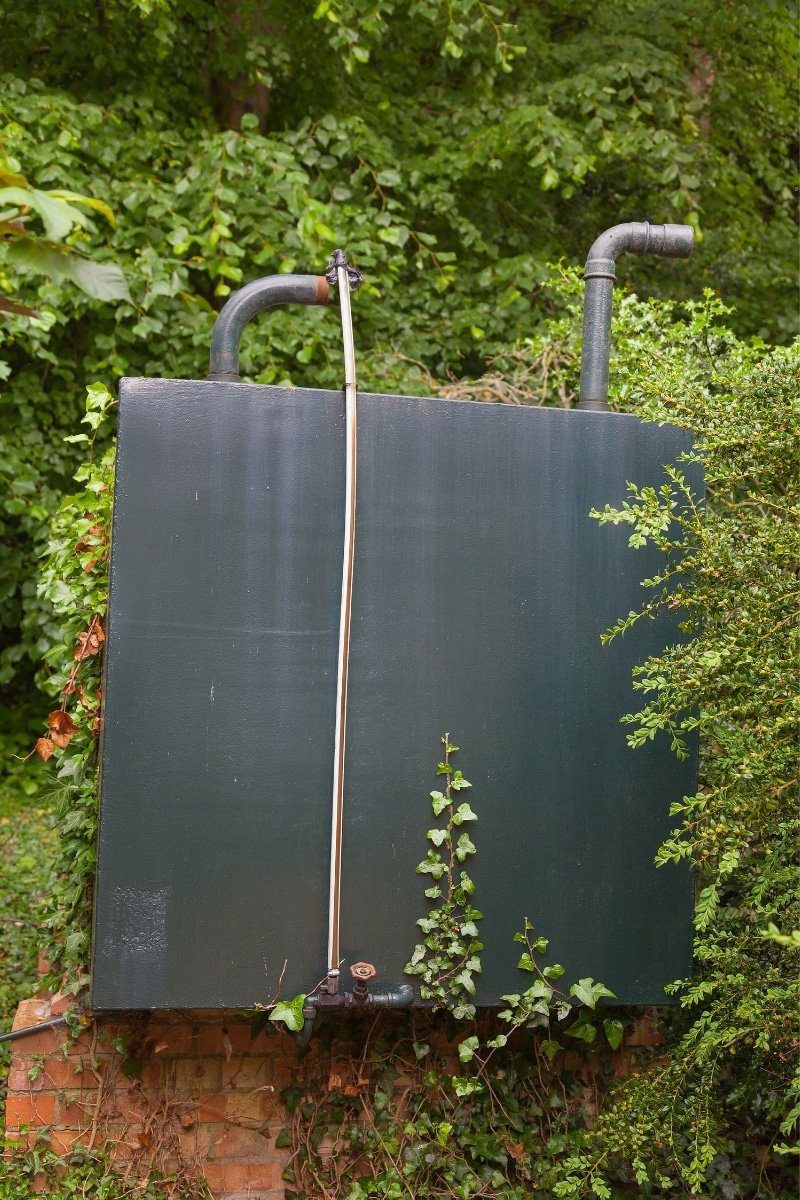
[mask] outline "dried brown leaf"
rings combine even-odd
[[[35,751],[39,756],[43,762],[47,762],[54,752],[53,742],[48,737],[40,737],[35,744]]]
[[[65,750],[79,728],[68,713],[59,709],[49,714],[47,720],[50,736],[55,745]]]

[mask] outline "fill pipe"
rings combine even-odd
[[[579,410],[608,411],[608,389],[611,319],[616,257],[624,251],[668,257],[686,258],[692,254],[694,239],[693,226],[672,224],[652,225],[645,221],[619,224],[603,232],[592,245],[585,266],[584,318]]]

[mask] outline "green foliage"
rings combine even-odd
[[[483,948],[476,923],[484,915],[471,903],[475,885],[467,873],[458,867],[477,851],[467,832],[457,833],[458,827],[478,820],[468,803],[456,804],[452,794],[472,786],[458,769],[454,771],[450,759],[459,748],[449,742],[449,733],[441,739],[444,746],[444,761],[438,764],[437,775],[445,776],[445,793],[435,790],[430,793],[434,817],[446,819],[446,824],[427,830],[427,838],[434,844],[417,868],[418,873],[430,876],[433,882],[424,892],[431,902],[443,901],[417,922],[425,937],[415,948],[405,969],[406,973],[420,977],[420,994],[423,999],[433,1000],[436,1006],[451,1009],[456,1018],[465,1019],[475,1016],[475,1007],[470,1000],[476,990],[474,975],[481,972],[480,952]]]
[[[45,655],[47,673],[44,685],[51,695],[61,698],[61,706],[48,716],[48,732],[36,742],[36,750],[48,765],[49,779],[43,792],[53,807],[59,837],[55,879],[49,898],[47,924],[51,939],[46,951],[57,981],[66,974],[68,990],[76,992],[86,985],[97,832],[97,742],[100,726],[101,649],[104,637],[112,508],[114,448],[101,449],[113,399],[103,385],[92,385],[88,390],[84,421],[91,433],[71,435],[72,441],[89,449],[91,457],[74,476],[81,490],[64,498],[52,523],[39,591],[59,624]]]
[[[632,747],[665,733],[677,754],[685,753],[686,735],[700,732],[701,787],[672,808],[680,822],[658,853],[657,862],[692,860],[698,875],[694,977],[676,986],[687,1019],[683,1033],[671,1047],[669,1064],[622,1084],[615,1101],[593,1129],[594,1152],[574,1165],[581,1179],[594,1178],[611,1153],[629,1161],[638,1180],[702,1193],[718,1159],[730,1152],[731,1136],[770,1140],[791,1135],[800,1114],[800,1078],[796,1071],[796,1013],[800,986],[775,924],[798,924],[798,892],[796,787],[798,699],[797,565],[800,559],[800,359],[797,351],[742,344],[720,322],[728,311],[708,293],[705,304],[688,306],[687,318],[670,324],[671,310],[629,302],[626,333],[619,348],[618,387],[634,410],[652,420],[671,420],[693,431],[696,449],[686,458],[703,463],[708,484],[705,507],[694,499],[681,464],[673,464],[663,489],[631,485],[629,503],[594,515],[602,522],[629,524],[632,548],[651,542],[664,553],[664,569],[644,585],[653,593],[641,610],[621,620],[607,636],[619,636],[637,620],[656,617],[665,607],[678,608],[691,638],[634,669],[634,688],[642,694],[643,707],[626,718]],[[580,1195],[582,1185],[561,1195]]]
[[[125,1200],[132,1195],[131,1181],[127,1173],[113,1166],[107,1146],[91,1150],[78,1149],[62,1157],[49,1147],[49,1137],[43,1136],[30,1148],[26,1140],[9,1137],[3,1143],[4,1154],[0,1159],[0,1200],[34,1200],[42,1194],[44,1183],[49,1194],[56,1195],[62,1200],[85,1198],[92,1200]],[[204,1180],[181,1180],[153,1171],[148,1178],[137,1180],[133,1193],[142,1200],[210,1200],[210,1194]]]
[[[288,1110],[287,1126],[275,1143],[294,1151],[285,1173],[287,1200],[340,1196],[352,1200],[379,1196],[395,1198],[488,1197],[497,1200],[525,1200],[549,1196],[558,1179],[561,1156],[579,1151],[587,1139],[586,1122],[610,1081],[609,1054],[592,1050],[591,1086],[584,1075],[589,1053],[579,1043],[567,1068],[563,1056],[549,1055],[538,1033],[521,1031],[505,1042],[492,1017],[482,1016],[474,1026],[478,1033],[461,1041],[462,1074],[452,1075],[452,1042],[458,1028],[445,1013],[381,1014],[366,1024],[355,1018],[324,1020],[303,1062],[304,1080],[293,1083],[280,1094]],[[496,1046],[478,1068],[468,1052],[478,1042]]]
[[[0,854],[2,858],[2,884],[0,888],[0,1033],[9,1032],[19,1002],[29,996],[36,986],[38,953],[43,939],[42,932],[47,898],[53,885],[52,866],[54,851],[53,819],[49,812],[41,807],[31,811],[18,804],[0,818]],[[4,1042],[0,1047],[0,1098],[4,1090],[4,1079],[10,1063],[9,1044]]]
[[[271,1022],[282,1023],[291,1031],[297,1031],[302,1030],[304,1023],[303,1008],[306,997],[302,994],[294,997],[292,1001],[277,1001],[271,1011],[268,1018]]]

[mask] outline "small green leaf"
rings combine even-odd
[[[427,831],[426,837],[433,842],[435,846],[440,847],[444,841],[449,840],[449,835],[447,829],[442,829],[434,828]]]
[[[471,1061],[479,1047],[479,1040],[477,1036],[472,1036],[465,1039],[459,1046],[458,1050],[460,1061],[464,1063]]]
[[[444,1121],[438,1124],[437,1129],[437,1141],[441,1146],[445,1147],[453,1127],[449,1122]]]
[[[430,1045],[425,1043],[419,1043],[415,1041],[412,1045],[415,1055],[417,1061],[419,1061],[428,1055],[430,1051]]]
[[[624,1023],[617,1019],[606,1019],[603,1023],[603,1027],[608,1041],[614,1051],[622,1044],[624,1033]]]
[[[438,817],[448,805],[448,798],[438,791],[432,791],[430,794],[434,815]]]
[[[536,966],[530,954],[527,951],[522,954],[517,964],[516,968],[531,972],[536,972]]]
[[[455,853],[458,860],[462,862],[470,855],[476,853],[476,848],[472,842],[468,834],[462,833],[459,838],[455,848]]]
[[[561,1049],[560,1043],[550,1039],[545,1039],[539,1044],[539,1048],[547,1057],[551,1063]]]
[[[543,937],[538,937],[533,943],[533,949],[540,953],[546,952],[549,943],[547,939]]]
[[[596,1039],[597,1033],[597,1028],[584,1015],[573,1025],[563,1031],[569,1036],[583,1040],[587,1043],[592,1043]]]
[[[305,994],[299,994],[290,1001],[278,1001],[270,1013],[269,1020],[276,1023],[284,1023],[288,1029],[294,1032],[300,1031],[303,1027],[304,1022],[303,1009],[306,998]]]
[[[570,994],[592,1009],[596,1007],[597,1000],[603,997],[616,998],[614,994],[601,983],[596,983],[590,976],[581,979],[570,988]]]
[[[562,977],[565,973],[565,968],[559,964],[553,964],[543,969],[543,975],[548,979],[556,980]]]
[[[453,824],[460,825],[466,821],[478,821],[477,815],[472,810],[468,803],[462,803],[453,814]]]
[[[472,1078],[461,1078],[454,1075],[451,1079],[452,1086],[459,1098],[464,1098],[482,1090],[482,1085],[476,1080]]]

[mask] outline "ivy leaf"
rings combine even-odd
[[[464,788],[469,788],[472,786],[470,782],[463,778],[462,772],[460,770],[456,770],[453,775],[451,781],[451,787],[453,791],[458,791]]]
[[[479,1047],[479,1038],[476,1036],[470,1036],[460,1043],[458,1050],[460,1061],[464,1063],[471,1061]]]
[[[426,837],[433,842],[435,846],[440,847],[445,840],[449,840],[449,835],[447,829],[442,829],[434,828],[427,831]]]
[[[438,817],[448,805],[448,798],[438,791],[432,791],[430,794],[434,815]]]
[[[455,976],[454,983],[461,985],[471,996],[475,994],[476,988],[470,970],[464,969]]]
[[[278,1001],[270,1013],[269,1020],[275,1023],[284,1023],[290,1031],[297,1032],[303,1028],[304,1022],[303,1008],[306,1000],[305,994],[299,994],[290,1001]]]
[[[437,1142],[443,1147],[447,1147],[448,1138],[454,1126],[450,1123],[445,1121],[438,1124],[437,1129]]]
[[[570,988],[570,994],[574,996],[589,1008],[594,1009],[598,1000],[603,997],[616,998],[614,994],[601,983],[596,983],[590,976],[581,979]]]
[[[548,945],[548,939],[539,936],[533,943],[533,949],[540,953],[546,952]]]
[[[482,1090],[482,1085],[475,1079],[470,1077],[464,1078],[453,1076],[451,1079],[451,1084],[458,1097],[465,1098],[473,1094]]]
[[[517,964],[517,968],[530,972],[536,972],[536,966],[530,954],[527,951],[522,954]]]
[[[462,803],[453,814],[453,824],[460,825],[466,821],[478,821],[477,815],[472,810],[468,803]]]
[[[550,1039],[545,1039],[539,1044],[539,1048],[547,1057],[551,1063],[561,1049],[560,1043]]]
[[[624,1034],[624,1023],[617,1019],[606,1019],[603,1023],[603,1027],[608,1041],[613,1050],[617,1050],[622,1043]]]
[[[415,1041],[411,1044],[415,1054],[416,1061],[419,1061],[428,1055],[430,1051],[430,1045],[426,1043],[419,1043]]]
[[[565,1029],[565,1033],[569,1036],[580,1039],[588,1043],[593,1043],[597,1036],[597,1027],[592,1023],[584,1013],[575,1024]]]
[[[462,833],[459,838],[455,848],[455,853],[458,860],[463,862],[468,856],[476,852],[476,848],[472,842],[468,834]]]
[[[562,977],[565,973],[565,968],[559,964],[553,964],[544,968],[543,971],[544,976],[548,979],[556,980]]]

